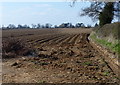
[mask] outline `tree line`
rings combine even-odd
[[[2,29],[20,29],[33,28],[39,28],[37,29],[42,28],[90,28],[93,26],[89,25],[86,26],[82,23],[77,23],[74,25],[71,23],[63,23],[59,25],[53,25],[49,23],[44,24],[46,25],[36,24],[31,24],[31,26],[24,24],[26,25],[22,25],[20,24],[16,26],[13,24],[9,24],[9,25],[5,27],[6,26],[2,26]],[[99,25],[97,24],[96,22],[95,27]]]

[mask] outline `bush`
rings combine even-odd
[[[21,56],[25,56],[29,54],[29,53],[33,50],[26,45],[26,44],[19,40],[15,39],[11,39],[4,41],[2,47],[2,54],[3,58],[11,58],[21,55]]]

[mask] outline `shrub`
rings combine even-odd
[[[21,56],[25,56],[29,54],[32,50],[32,49],[28,47],[25,43],[20,40],[14,39],[11,39],[4,41],[2,47],[2,54],[3,58],[11,58],[21,55]]]

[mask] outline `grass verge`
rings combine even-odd
[[[107,40],[103,39],[97,38],[97,35],[94,33],[93,32],[90,36],[90,38],[99,44],[107,48],[113,52],[114,52],[120,55],[120,45],[119,40],[116,40],[115,43],[109,42]]]

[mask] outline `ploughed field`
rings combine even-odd
[[[29,45],[33,47],[36,51],[36,53],[32,53],[31,55],[25,56],[18,56],[14,58],[4,59],[3,60],[3,77],[2,81],[5,83],[9,83],[13,82],[18,83],[99,83],[112,83],[117,82],[117,78],[116,76],[106,63],[101,57],[103,57],[99,52],[92,47],[89,42],[88,37],[91,31],[91,29],[68,29],[62,28],[60,29],[32,29],[12,30],[3,30],[3,41],[5,41],[11,38],[18,39],[20,39]]]

